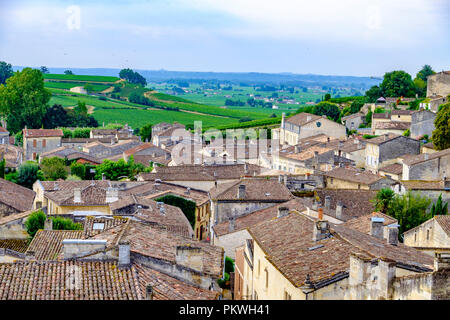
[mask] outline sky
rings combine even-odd
[[[450,70],[450,0],[246,0],[138,0],[132,1],[88,0],[0,0],[0,60],[16,66],[76,68],[126,68],[149,70],[206,71],[225,72],[310,73],[328,75],[378,76],[393,70],[405,70],[414,76],[424,64],[430,64],[435,71]]]

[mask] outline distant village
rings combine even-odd
[[[159,123],[151,127],[151,138],[143,141],[128,124],[116,129],[96,128],[91,130],[89,138],[65,138],[62,129],[40,129],[22,128],[23,146],[16,146],[5,121],[0,128],[0,153],[6,173],[16,172],[26,161],[41,163],[47,159],[59,158],[71,164],[70,168],[88,168],[82,179],[35,180],[30,188],[0,178],[0,299],[35,300],[317,300],[327,299],[366,300],[372,299],[395,300],[450,300],[450,216],[447,211],[450,198],[450,148],[439,150],[431,141],[440,105],[447,103],[450,92],[450,70],[428,76],[427,99],[417,110],[409,110],[404,97],[379,97],[375,103],[366,103],[359,112],[342,118],[340,124],[326,117],[304,112],[282,117],[279,127],[271,129],[271,139],[223,139],[219,144],[199,138],[180,123]],[[152,169],[138,172],[134,178],[97,176],[97,169],[107,161],[139,164]],[[179,150],[184,150],[189,157],[179,157]],[[409,206],[408,202],[416,201],[418,208]],[[370,112],[371,124],[367,127],[367,116]]]

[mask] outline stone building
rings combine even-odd
[[[61,129],[29,129],[25,128],[23,131],[23,146],[25,158],[27,160],[36,160],[37,156],[45,152],[61,147],[61,138],[63,137],[63,133]]]
[[[24,160],[23,149],[20,147],[14,145],[8,144],[0,144],[0,160],[5,158],[5,167],[7,172],[16,170],[21,165]]]
[[[432,137],[432,133],[435,128],[434,123],[436,117],[436,113],[428,110],[420,110],[415,112],[411,114],[412,120],[411,119],[410,138],[418,139],[424,136],[424,135],[428,135],[428,137]]]
[[[367,140],[365,151],[366,164],[365,168],[376,174],[380,167],[397,162],[397,158],[406,154],[416,155],[420,153],[420,141],[400,135],[390,134],[386,134],[381,136]]]
[[[252,239],[237,251],[236,261],[241,261],[237,274],[242,275],[238,280],[239,296],[248,300],[261,300],[270,299],[281,300],[370,299],[448,299],[448,258],[442,256],[432,257],[398,242],[395,224],[383,228],[384,218],[375,216],[370,219],[370,234],[353,229],[348,226],[329,223],[320,216],[316,220],[293,210],[286,215],[257,224],[248,229]]]
[[[0,126],[0,144],[9,144],[10,141],[9,137],[9,133],[6,128]]]
[[[427,221],[416,227],[403,233],[404,244],[432,255],[437,251],[450,253],[450,215],[437,215]]]
[[[22,212],[27,211],[33,208],[33,203],[36,195],[34,191],[9,181],[0,178],[0,218]]]
[[[437,152],[431,153],[427,153],[419,154],[415,156],[406,158],[403,162],[402,180],[419,180],[434,181],[441,180],[446,178],[450,172],[450,148]]]
[[[263,177],[259,178],[243,178],[238,181],[219,185],[213,188],[209,191],[211,202],[211,216],[210,227],[222,222],[227,221],[231,218],[237,218],[248,214],[254,211],[291,200],[294,197],[286,186],[277,179],[269,179]]]
[[[84,145],[82,151],[96,158],[102,159],[115,157],[122,158],[123,152],[127,150],[135,147],[142,144],[142,142],[138,140],[132,139],[130,140],[122,140],[115,144],[113,139],[109,144],[96,141]]]
[[[344,124],[349,131],[358,129],[361,124],[365,124],[366,120],[365,118],[365,114],[361,112],[357,112],[359,113],[352,114],[341,118],[342,123]]]
[[[144,143],[135,147],[124,151],[123,154],[123,159],[127,162],[132,155],[135,163],[140,163],[148,167],[151,164],[158,164],[167,165],[170,161],[170,152],[167,151],[156,146],[151,143]]]
[[[346,130],[345,126],[330,120],[324,116],[319,116],[307,113],[300,113],[286,119],[283,113],[281,127],[278,129],[273,129],[272,132],[273,138],[279,140],[281,145],[285,144],[292,145],[298,144],[300,139],[320,134],[324,134],[330,137],[344,139],[346,136]]]
[[[325,173],[324,174],[326,181],[326,187],[330,189],[348,189],[375,190],[379,190],[383,188],[390,187],[394,182],[392,179],[375,174],[367,171],[363,171],[353,168],[341,168],[339,167]]]
[[[427,97],[438,96],[446,97],[450,92],[450,71],[444,71],[431,75],[427,77]]]

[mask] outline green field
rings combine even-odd
[[[85,87],[83,86],[87,83],[85,82],[55,82],[49,81],[44,83],[45,87],[50,88],[62,89],[69,90],[74,87],[80,86]],[[109,88],[111,86],[106,84],[89,83],[92,87],[95,93],[96,92],[100,92]]]
[[[99,76],[77,75],[55,74],[44,74],[44,79],[49,79],[62,80],[73,81],[94,82],[107,82],[111,83],[120,80],[118,77],[106,76]]]

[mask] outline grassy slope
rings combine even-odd
[[[118,77],[104,76],[96,76],[80,75],[76,75],[54,74],[44,74],[44,79],[66,80],[75,81],[97,82],[111,82],[111,83],[116,81],[120,79]]]

